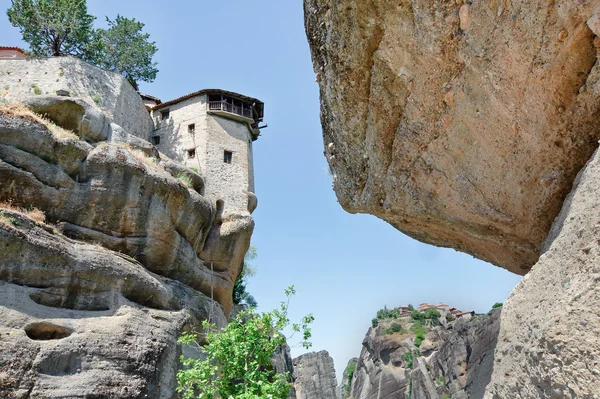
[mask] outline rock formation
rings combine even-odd
[[[362,1],[304,0],[306,29],[321,95],[321,114],[325,152],[334,177],[333,185],[340,203],[348,211],[374,214],[418,240],[463,251],[519,274],[525,274],[539,258],[541,246],[578,172],[593,153],[600,134],[600,103],[598,99],[600,71],[596,60],[600,43],[599,1],[567,3],[519,1],[427,2],[378,0]]]
[[[483,398],[484,390],[490,379],[499,327],[500,308],[485,315],[480,315],[470,319],[462,318],[452,321],[445,319],[450,314],[442,310],[438,318],[423,321],[426,334],[419,347],[416,346],[415,321],[409,316],[380,321],[378,327],[370,328],[363,342],[363,348],[353,376],[349,394],[350,399],[397,399],[410,398],[417,399],[434,398],[477,399]],[[402,327],[395,332],[389,330],[394,323]]]
[[[334,175],[334,188],[343,207],[351,212],[365,212],[378,216],[414,238],[437,245],[453,247],[522,275],[528,272],[505,303],[490,382],[485,389],[484,398],[600,398],[599,340],[598,253],[600,246],[600,170],[598,154],[592,157],[600,135],[599,94],[600,2],[547,2],[515,1],[420,2],[305,0],[306,29],[321,92],[321,111],[325,152]],[[478,378],[469,395],[481,395],[483,379]]]
[[[337,384],[333,359],[332,359],[327,351],[307,353],[293,359],[294,375],[294,384],[296,399],[339,399],[340,395]]]
[[[148,141],[152,122],[138,94],[118,75],[104,72],[75,59],[29,60],[29,73],[19,81],[12,61],[0,61],[0,86],[5,86],[0,111],[0,351],[0,397],[172,398],[181,350],[175,342],[182,331],[196,329],[206,318],[223,327],[232,305],[232,286],[240,271],[254,226],[250,214],[217,215],[216,205],[204,197],[204,177],[160,154]],[[93,93],[107,102],[76,95],[93,88]],[[56,88],[68,88],[72,97],[51,95]],[[39,90],[29,95],[21,85],[31,87],[30,80]]]
[[[600,343],[598,337],[600,325],[600,301],[599,292],[600,274],[600,156],[598,150],[576,179],[573,190],[567,198],[559,215],[554,222],[550,235],[544,245],[544,253],[533,269],[517,286],[507,301],[503,310],[492,383],[487,388],[488,398],[499,399],[512,397],[527,398],[600,398]]]
[[[341,398],[345,399],[349,397],[350,390],[353,377],[357,364],[359,360],[358,358],[351,358],[348,362],[346,367],[344,370],[342,378],[338,388],[339,389]]]

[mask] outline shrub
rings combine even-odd
[[[456,320],[456,317],[452,315],[447,315],[446,318],[447,321],[450,322]]]
[[[394,319],[400,316],[400,310],[396,309],[389,310],[385,305],[384,308],[379,310],[377,313],[377,318],[381,320],[388,319]]]
[[[415,310],[413,305],[411,304],[408,305],[408,310],[412,312],[414,310]]]
[[[497,303],[499,302],[495,303],[492,307],[492,309],[498,308],[503,306],[503,303]]]
[[[375,328],[378,326],[379,320],[377,318],[373,318],[372,321],[372,327]]]
[[[439,384],[441,385],[445,385],[445,379],[443,375],[440,375],[438,379]]]
[[[183,173],[178,173],[176,176],[176,178],[182,181],[186,186],[190,186],[192,185],[192,181],[190,177]]]
[[[353,377],[357,364],[358,363],[354,362],[349,365],[346,371],[347,377],[346,384],[345,382],[344,389],[347,397],[349,395],[351,387],[351,385]]]
[[[415,346],[420,347],[421,344],[426,335],[426,331],[421,321],[417,320],[413,323],[412,329],[416,336],[414,342]]]
[[[389,326],[389,327],[382,330],[382,333],[386,335],[392,334],[394,333],[398,333],[403,331],[403,329],[401,325],[397,323],[394,323]]]
[[[403,360],[405,361],[406,365],[407,368],[412,369],[413,365],[414,359],[412,351],[409,350],[409,351],[403,354]]]
[[[94,102],[98,104],[101,100],[100,97],[96,95],[97,96],[93,96],[92,99]]]
[[[434,308],[429,308],[424,311],[424,315],[426,319],[436,319],[440,317],[441,316],[439,312],[439,311]]]
[[[416,310],[412,310],[411,313],[411,318],[414,320],[424,320],[425,318],[425,314]]]
[[[34,93],[34,94],[38,95],[42,94],[42,90],[35,84],[31,84],[33,85],[31,86]]]

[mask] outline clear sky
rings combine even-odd
[[[323,153],[318,92],[304,30],[301,0],[207,1],[180,0],[167,2],[132,0],[88,0],[89,12],[98,17],[97,26],[104,26],[104,15],[113,18],[118,14],[143,21],[159,49],[156,59],[160,71],[155,83],[141,83],[140,89],[165,101],[204,88],[222,88],[261,99],[265,104],[265,121],[268,125],[254,146],[256,193],[260,203],[254,215],[256,224],[252,242],[258,249],[258,257],[254,262],[258,274],[248,283],[248,289],[256,298],[261,310],[268,310],[278,305],[287,286],[294,284],[298,292],[291,305],[292,320],[312,312],[316,319],[313,326],[313,350],[327,349],[334,359],[339,377],[349,358],[360,354],[362,340],[377,309],[411,303],[442,302],[467,310],[487,312],[495,302],[503,302],[521,277],[456,251],[425,245],[405,236],[386,223],[370,215],[351,215],[342,210],[335,198]],[[0,16],[0,45],[25,45],[3,12]],[[10,6],[10,0],[0,0],[0,9],[5,10]],[[293,348],[294,357],[303,352],[300,348]]]

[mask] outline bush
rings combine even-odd
[[[457,318],[452,315],[447,315],[446,318],[447,321],[450,322],[456,320],[456,319]]]
[[[345,382],[344,389],[347,397],[349,395],[351,387],[351,385],[353,377],[357,364],[358,363],[354,362],[349,365],[346,371],[347,377],[346,384]]]
[[[384,306],[384,308],[379,310],[377,313],[377,318],[381,320],[388,319],[394,319],[399,317],[401,312],[397,309],[388,310],[386,306]]]
[[[443,375],[440,375],[438,379],[439,384],[441,385],[445,385],[445,379]]]
[[[389,327],[382,330],[382,333],[386,335],[402,332],[404,331],[401,325],[397,323],[394,323],[389,326]]]
[[[426,319],[436,319],[440,317],[441,315],[437,309],[433,308],[429,308],[425,310],[424,313]]]
[[[403,358],[403,359],[406,363],[406,367],[410,369],[412,369],[414,360],[412,351],[409,350],[408,352],[404,353]]]
[[[425,318],[425,314],[416,310],[412,310],[411,313],[411,318],[414,320],[424,320]]]
[[[416,336],[414,342],[415,346],[420,347],[421,344],[425,337],[426,333],[426,331],[421,321],[417,320],[413,323],[412,329]]]
[[[495,303],[492,307],[492,309],[498,308],[503,306],[503,303],[497,303],[499,302]]]
[[[375,328],[378,326],[379,320],[377,318],[373,318],[372,321],[372,327]]]
[[[415,310],[413,305],[411,304],[408,305],[408,310],[412,312],[414,310]]]

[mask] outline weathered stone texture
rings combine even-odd
[[[198,330],[202,320],[209,318],[222,327],[231,308],[233,284],[241,269],[254,224],[249,212],[218,215],[215,204],[204,196],[205,184],[203,177],[159,153],[150,143],[130,133],[100,110],[95,103],[84,99],[40,95],[21,99],[33,109],[47,115],[45,121],[22,105],[0,103],[0,397],[17,398],[150,398],[169,399],[173,397],[180,350],[175,341],[183,330]],[[33,221],[14,207],[41,209],[48,224]]]
[[[333,360],[327,351],[307,353],[293,359],[293,363],[295,379],[294,386],[297,399],[340,399],[340,393],[338,389]]]
[[[446,314],[442,311],[442,317],[431,326],[426,324],[427,333],[419,349],[414,344],[414,335],[410,328],[412,321],[408,318],[383,322],[377,328],[370,328],[363,342],[363,348],[352,381],[349,397],[356,399],[400,399],[404,398],[425,399],[451,397],[455,399],[481,399],[491,376],[496,342],[499,328],[500,309],[491,311],[489,315],[481,315],[469,320],[462,318],[450,323],[445,323]],[[384,334],[382,330],[392,323],[402,323],[404,329],[401,333]]]
[[[321,113],[325,152],[333,174],[333,185],[341,205],[350,212],[369,213],[378,216],[410,236],[435,245],[449,246],[524,275],[539,258],[541,245],[578,171],[592,154],[600,134],[600,103],[598,99],[600,71],[597,62],[600,27],[596,10],[600,2],[475,1],[466,3],[435,0],[431,2],[376,0],[362,1],[304,0],[306,29],[321,95]]]
[[[567,198],[559,215],[554,223],[549,237],[544,245],[545,251],[531,271],[516,287],[506,302],[502,314],[494,371],[491,382],[486,391],[486,398],[502,399],[511,397],[528,398],[600,398],[600,344],[598,334],[600,330],[600,300],[599,296],[600,268],[600,157],[598,150],[576,179],[573,190]]]
[[[182,330],[192,325],[197,326],[210,315],[217,325],[223,326],[226,322],[222,306],[185,285],[149,272],[140,263],[129,257],[94,245],[73,241],[56,232],[50,227],[34,222],[18,212],[4,211],[0,219],[0,244],[2,259],[0,267],[0,398],[148,398],[170,399],[173,394],[180,350],[175,342]]]
[[[57,90],[67,90],[71,96],[92,102],[96,100],[99,107],[117,124],[133,135],[148,141],[154,126],[152,120],[139,95],[122,75],[107,71],[70,56],[35,59],[9,60],[0,60],[0,97],[13,101],[21,101],[34,95],[36,87],[42,95],[55,95]]]

